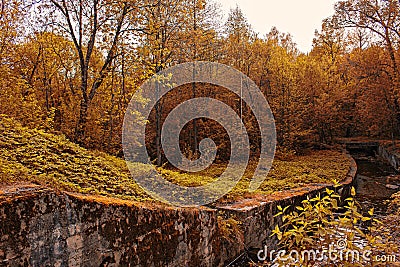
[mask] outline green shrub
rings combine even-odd
[[[273,231],[272,236],[276,236],[279,241],[279,249],[287,252],[281,257],[276,258],[276,264],[280,266],[322,266],[345,266],[376,266],[376,255],[393,255],[398,249],[387,234],[381,231],[381,222],[373,218],[374,209],[368,211],[367,215],[363,215],[358,203],[354,199],[356,189],[352,188],[352,197],[345,199],[343,207],[339,206],[340,201],[340,197],[336,192],[336,188],[340,185],[335,181],[335,190],[326,189],[326,194],[323,196],[320,194],[313,198],[304,200],[301,206],[294,207],[294,210],[290,211],[290,207],[278,207],[279,211],[275,216],[281,218],[282,224],[279,228],[278,224]],[[309,251],[319,251],[321,256],[324,249],[326,250],[324,260],[308,256]],[[291,251],[296,251],[300,254],[290,254]],[[363,241],[361,246],[360,240]],[[371,254],[367,253],[371,250]],[[330,256],[328,252],[332,252]]]

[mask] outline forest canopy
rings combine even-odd
[[[131,97],[146,79],[159,71],[183,62],[200,61],[219,62],[236,68],[251,78],[260,88],[269,102],[275,118],[279,150],[300,152],[305,148],[323,143],[328,144],[338,137],[366,136],[380,138],[398,138],[400,134],[400,2],[392,0],[346,0],[336,2],[334,15],[323,20],[320,31],[316,31],[311,52],[306,54],[299,51],[290,34],[274,28],[267,34],[255,32],[239,7],[231,10],[225,22],[217,3],[210,0],[20,0],[0,1],[0,113],[12,116],[26,126],[62,134],[83,147],[100,150],[115,155],[122,155],[121,138],[123,118]],[[250,136],[255,136],[254,146],[257,146],[257,127],[251,113],[238,104],[239,98],[223,89],[210,86],[187,85],[159,102],[151,121],[161,121],[173,107],[175,97],[182,99],[199,96],[208,96],[223,100],[235,110],[244,109],[243,119]],[[182,138],[188,146],[181,149],[196,157],[198,142],[208,134],[223,139],[224,131],[206,120],[197,120],[185,128]],[[160,165],[163,160],[157,153],[158,124],[153,122],[148,147]],[[228,150],[221,149],[220,156],[223,161]]]

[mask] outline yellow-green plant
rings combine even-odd
[[[237,220],[237,219],[233,217],[225,218],[227,216],[223,216],[223,214],[222,214],[218,216],[218,228],[220,236],[224,239],[230,242],[236,243],[239,242],[243,242],[243,234],[240,228],[241,222]]]
[[[374,213],[373,208],[364,215],[354,197],[356,193],[354,188],[351,189],[351,197],[344,200],[344,205],[340,206],[341,197],[337,194],[338,182],[334,180],[334,189],[327,188],[325,194],[305,199],[301,206],[297,206],[292,210],[288,207],[278,207],[278,213],[274,216],[282,219],[282,226],[276,225],[271,236],[276,236],[279,241],[278,245],[281,252],[277,251],[274,259],[276,264],[280,266],[376,266],[380,255],[393,255],[397,248],[388,236],[382,236],[383,232],[378,229],[382,223],[373,217]]]

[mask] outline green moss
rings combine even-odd
[[[323,151],[313,151],[307,155],[295,157],[293,160],[287,161],[275,160],[271,170],[265,182],[261,186],[259,192],[269,192],[291,188],[301,187],[306,184],[317,183],[331,183],[332,179],[341,180],[345,178],[350,166],[349,158],[341,152],[321,150]]]
[[[308,155],[298,156],[293,156],[288,159],[282,160],[275,158],[273,165],[267,177],[255,194],[270,194],[276,191],[298,188],[308,184],[321,183],[330,183],[335,179],[340,181],[345,178],[350,166],[350,163],[346,155],[338,151],[320,150],[322,151],[311,151]],[[184,186],[201,186],[214,181],[224,172],[226,165],[216,164],[211,167],[199,173],[183,173],[176,170],[172,170],[160,169],[159,171],[171,182]],[[231,190],[229,194],[224,197],[229,200],[240,198],[245,196],[252,197],[248,190],[249,184],[258,162],[251,162],[248,167],[243,178],[238,183],[235,188]]]
[[[134,182],[126,166],[125,161],[102,153],[89,151],[69,141],[63,136],[51,135],[40,130],[23,127],[15,121],[5,116],[0,116],[0,183],[12,183],[18,181],[29,181],[53,187],[58,189],[81,193],[88,193],[119,197],[140,201],[145,200],[150,200],[149,196]],[[146,169],[146,165],[141,168]]]
[[[193,187],[203,186],[207,184],[215,181],[218,177],[215,173],[221,174],[224,170],[220,165],[216,165],[209,169],[201,172],[195,173],[188,173],[162,168],[158,168],[159,173],[162,174],[165,179],[173,183],[178,184],[182,186]],[[218,171],[222,168],[221,172]]]
[[[136,184],[129,171],[124,160],[96,151],[89,151],[69,141],[63,136],[53,135],[40,130],[23,127],[13,119],[0,115],[0,183],[12,183],[20,181],[28,181],[53,187],[62,190],[81,193],[101,195],[141,201],[152,199]],[[308,155],[291,157],[285,160],[275,159],[271,170],[267,178],[255,194],[269,194],[275,191],[296,188],[312,183],[328,183],[334,179],[339,180],[344,178],[349,168],[349,162],[346,156],[336,151],[313,151]],[[168,181],[185,186],[201,186],[214,181],[226,170],[226,164],[214,164],[209,168],[199,173],[185,173],[175,170],[160,168],[158,170]],[[230,200],[252,195],[248,191],[248,186],[257,162],[249,164],[244,176],[237,185],[225,198]],[[148,165],[137,163],[131,163],[136,175],[142,177],[149,174],[152,167]],[[223,188],[215,188],[215,190],[227,190]]]

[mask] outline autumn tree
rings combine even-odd
[[[392,98],[394,104],[393,107],[396,114],[395,119],[395,128],[393,134],[399,134],[400,118],[400,104],[399,100],[400,78],[400,70],[398,64],[398,55],[397,50],[400,37],[400,2],[393,0],[383,1],[385,0],[348,0],[337,3],[335,7],[335,14],[333,18],[338,27],[348,28],[365,29],[374,37],[372,41],[379,45],[381,44],[384,46],[388,56],[388,60],[390,67],[387,71],[392,85],[390,98]]]
[[[75,52],[73,43],[69,40],[61,36],[48,32],[40,32],[27,37],[24,42],[18,46],[18,51],[15,65],[20,77],[23,77],[31,89],[41,108],[48,117],[52,130],[60,131],[72,139],[74,135],[73,129],[76,124],[76,119],[80,113],[75,112],[79,110],[79,92],[77,89],[79,84],[79,80],[76,74],[78,63],[78,58]]]
[[[80,83],[79,88],[81,96],[79,117],[75,130],[75,140],[81,144],[85,144],[87,122],[89,118],[88,111],[94,98],[105,79],[109,75],[112,64],[117,56],[118,46],[123,38],[128,38],[128,34],[139,30],[134,19],[138,12],[141,4],[136,1],[129,1],[87,0],[78,0],[74,1],[60,0],[49,0],[44,3],[43,7],[45,7],[40,15],[47,18],[45,22],[52,26],[52,30],[56,33],[68,36],[74,44],[74,47],[79,59],[79,65]],[[97,66],[93,62],[93,58],[97,48],[104,56],[103,62]]]
[[[147,79],[173,64],[175,60],[174,57],[178,48],[178,35],[186,21],[186,16],[185,1],[162,0],[153,5],[148,4],[146,8],[142,10],[143,23],[145,30],[141,36],[140,44],[137,50],[140,57],[141,63],[144,67],[142,69],[144,78]],[[156,151],[156,164],[161,167],[162,161],[161,132],[163,108],[163,104],[164,98],[156,103],[154,118],[155,129],[148,137],[155,142],[151,145]],[[158,96],[160,92],[159,84],[157,82],[154,94]]]
[[[176,58],[180,62],[209,61],[215,61],[218,54],[217,50],[219,44],[218,33],[219,27],[218,12],[218,8],[215,3],[210,2],[203,0],[193,0],[187,2],[187,18],[186,23],[182,26],[182,31],[179,35],[179,53]],[[197,119],[192,120],[191,137],[192,135],[191,150],[193,157],[199,157],[199,150],[198,145],[199,141]],[[194,98],[198,97],[197,90],[197,84],[194,82],[191,83],[191,97]],[[192,78],[196,80],[196,69],[193,69]]]
[[[226,45],[224,51],[225,56],[223,62],[234,67],[248,75],[250,67],[249,65],[251,60],[252,52],[249,46],[252,42],[255,39],[256,35],[251,26],[248,22],[241,9],[237,6],[236,8],[230,10],[227,21],[225,25]]]
[[[24,30],[23,24],[25,13],[22,1],[1,1],[0,4],[0,88],[1,92],[0,97],[0,113],[7,114],[16,118],[26,125],[33,127],[43,126],[44,117],[34,92],[27,82],[25,78],[20,76],[17,63],[19,55],[18,49],[20,38],[23,34]]]
[[[393,97],[392,83],[390,78],[390,74],[387,70],[388,60],[386,50],[382,47],[374,45],[361,51],[352,51],[348,58],[348,63],[351,67],[351,76],[354,86],[352,92],[357,98],[355,103],[354,116],[358,124],[357,126],[358,130],[368,136],[379,137],[387,137],[391,138],[393,133],[397,131],[396,118],[396,104]]]
[[[268,100],[273,110],[277,128],[277,132],[278,144],[289,149],[294,149],[293,144],[293,134],[297,132],[296,114],[296,110],[301,109],[301,105],[302,101],[297,97],[301,96],[297,90],[296,81],[297,72],[296,71],[297,66],[296,62],[297,56],[290,48],[293,45],[285,46],[279,45],[283,42],[288,42],[287,35],[279,33],[274,27],[267,37],[267,42],[270,42],[272,46],[271,57],[267,64],[268,68],[268,73],[267,78],[269,82],[270,91],[268,96]]]
[[[329,143],[333,141],[334,136],[343,134],[344,124],[344,118],[348,115],[344,108],[349,96],[349,92],[347,92],[343,82],[344,69],[341,68],[346,50],[346,39],[345,32],[341,29],[336,29],[333,25],[331,19],[327,19],[323,22],[321,31],[315,33],[315,37],[313,41],[313,48],[310,54],[310,58],[316,62],[316,66],[319,70],[318,71],[321,75],[318,76],[319,80],[312,81],[319,85],[314,94],[311,107],[314,112],[314,117],[312,122],[321,142]],[[351,121],[350,117],[347,117],[347,122]]]

